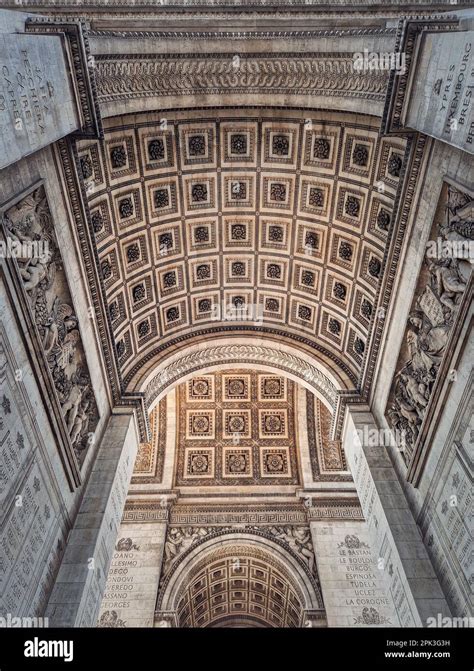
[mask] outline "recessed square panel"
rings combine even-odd
[[[314,297],[318,297],[320,292],[320,279],[321,269],[314,265],[307,263],[295,262],[293,269],[293,288],[298,291],[307,295],[313,295]]]
[[[286,293],[281,293],[262,291],[258,291],[258,302],[261,308],[262,317],[267,320],[283,321],[286,307],[286,300],[287,298]]]
[[[205,321],[221,321],[221,314],[222,312],[219,292],[206,292],[192,296],[192,316],[194,322]]]
[[[189,440],[206,440],[215,438],[215,410],[187,410],[186,417],[187,422],[186,427],[186,438]]]
[[[252,457],[250,448],[227,447],[223,447],[223,477],[228,478],[233,478],[252,477]]]
[[[194,261],[190,264],[190,272],[192,287],[195,288],[206,286],[212,286],[218,284],[218,266],[217,259],[213,258],[201,257],[198,260]]]
[[[200,449],[188,448],[185,453],[185,478],[195,478],[200,479],[213,478],[215,471],[215,464],[214,453],[212,449]]]
[[[110,178],[110,184],[117,184],[126,180],[136,173],[137,169],[137,161],[135,147],[135,141],[133,132],[126,133],[118,132],[116,133],[109,133],[104,143],[103,149],[105,156],[105,161]]]
[[[267,174],[262,174],[261,189],[262,209],[281,211],[287,211],[292,212],[294,203],[294,177],[282,173],[276,174],[269,173]]]
[[[216,163],[215,130],[215,124],[180,124],[179,129],[179,139],[181,151],[181,159],[183,168],[198,167],[201,165],[208,167],[215,167]]]
[[[287,410],[285,409],[278,410],[272,409],[259,409],[259,439],[269,439],[284,438],[288,436],[288,425]]]
[[[262,448],[260,451],[260,470],[262,478],[277,478],[288,477],[291,475],[288,448],[282,447],[280,448]]]
[[[166,129],[156,126],[145,126],[138,130],[143,169],[145,174],[151,173],[155,174],[169,171],[175,165],[174,129],[172,126]]]
[[[186,397],[188,402],[214,401],[215,396],[214,391],[214,375],[202,375],[191,379],[191,380],[186,383]]]
[[[181,231],[180,226],[176,224],[167,224],[162,226],[152,229],[152,234],[154,257],[155,264],[159,265],[161,264],[168,263],[170,259],[182,254]]]
[[[223,165],[231,167],[244,166],[256,166],[256,148],[257,126],[256,122],[243,122],[235,121],[221,123],[221,160]]]
[[[292,224],[291,219],[287,219],[274,217],[275,218],[260,217],[260,245],[261,249],[285,251],[289,251],[289,245],[291,241],[291,230]]]
[[[253,284],[253,257],[240,255],[226,255],[224,258],[225,282],[229,284]]]
[[[299,221],[297,229],[296,253],[303,256],[309,261],[316,261],[323,262],[326,250],[327,228],[323,226],[304,221]]]
[[[278,166],[295,167],[299,133],[299,125],[295,124],[281,124],[277,122],[273,123],[262,123],[262,165],[266,167],[274,167]]]
[[[193,254],[215,252],[219,251],[219,244],[216,219],[209,219],[188,219],[186,223],[187,225],[187,235],[186,233],[188,253]]]
[[[222,417],[222,431],[223,439],[233,441],[236,445],[242,440],[251,438],[251,417],[249,409],[224,409]],[[232,391],[232,383],[231,383],[229,391]]]
[[[184,177],[184,196],[186,212],[191,213],[203,211],[209,211],[216,210],[216,187],[215,178],[205,174],[201,175],[193,175]]]
[[[243,173],[239,173],[231,174],[223,173],[222,178],[222,191],[223,201],[222,205],[225,210],[231,210],[250,209],[255,212],[255,177],[252,175],[247,175]]]
[[[147,182],[146,188],[148,208],[150,215],[150,220],[161,220],[166,217],[179,215],[179,207],[177,195],[178,190],[177,185],[176,178],[161,178],[163,179]]]
[[[285,378],[274,375],[260,374],[258,377],[258,395],[259,401],[265,402],[276,401],[286,401],[287,396],[286,391],[286,383]]]
[[[331,180],[320,178],[307,178],[302,176],[301,183],[299,203],[299,212],[303,214],[316,216],[321,221],[329,221],[331,206],[333,184]]]
[[[222,377],[222,395],[223,401],[235,401],[250,402],[250,375],[230,375],[224,374]]]
[[[223,218],[224,246],[225,249],[241,248],[253,248],[254,244],[254,219],[249,217],[228,216]]]
[[[311,121],[310,127],[305,126],[304,139],[304,150],[303,167],[312,171],[316,168],[319,174],[335,174],[336,168],[336,161],[338,154],[340,130],[336,125],[326,124],[319,124]]]
[[[312,303],[307,300],[296,298],[291,298],[290,307],[290,316],[289,320],[291,324],[298,328],[302,328],[314,333],[318,307],[316,303]]]

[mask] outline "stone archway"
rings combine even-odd
[[[261,533],[240,532],[222,533],[195,543],[176,560],[165,568],[157,602],[156,626],[162,626],[163,618],[179,627],[300,627],[307,626],[308,618],[324,627],[325,615],[317,575],[308,570],[308,566],[298,558],[294,552],[276,539],[270,539]]]
[[[231,337],[219,339],[215,342],[203,342],[188,346],[184,345],[167,356],[135,382],[135,391],[143,394],[146,408],[150,414],[160,400],[178,385],[190,379],[197,374],[204,374],[238,367],[284,375],[310,391],[327,407],[333,417],[333,432],[341,429],[345,400],[355,394],[348,380],[341,378],[329,365],[325,365],[309,353],[287,343],[277,342],[263,337],[257,340],[249,337]]]

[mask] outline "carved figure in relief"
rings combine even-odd
[[[86,398],[82,400],[75,418],[71,426],[70,427],[68,423],[68,430],[70,434],[71,443],[75,444],[79,437],[83,435],[87,430],[88,425],[89,421],[89,414],[88,410],[91,404],[90,398]]]
[[[58,342],[66,337],[66,334],[72,331],[77,327],[78,321],[72,310],[71,306],[65,303],[61,303],[57,296],[53,303],[50,315],[45,321],[44,325],[43,346],[46,354],[52,351],[54,347],[58,345]]]
[[[459,273],[457,259],[442,259],[432,260],[428,263],[428,267],[432,276],[435,289],[439,297],[440,302],[451,310],[454,310],[458,301],[458,295],[465,291],[466,285]]]
[[[181,528],[171,527],[168,533],[164,551],[164,575],[168,572],[173,562],[178,556],[201,538],[209,534],[211,530],[204,527],[189,527]]]
[[[294,545],[297,551],[304,559],[308,566],[310,573],[314,575],[315,569],[315,560],[311,537],[309,529],[301,527],[291,527],[291,534],[293,542],[289,543]]]
[[[40,187],[6,212],[5,223],[9,237],[21,242],[44,242],[43,253],[25,258],[17,258],[19,274],[28,297],[43,348],[52,376],[71,442],[79,459],[85,451],[84,437],[89,425],[93,428],[99,418],[88,375],[85,371],[84,355],[80,351],[81,340],[78,328],[78,320],[71,306],[71,297],[62,266],[62,262],[44,189]]]
[[[267,530],[270,535],[286,543],[296,554],[300,556],[309,569],[312,575],[316,575],[316,566],[312,541],[309,529],[307,527],[293,526],[270,526]],[[251,527],[252,529],[261,530],[261,528],[255,526]]]
[[[426,316],[422,311],[416,311],[413,315],[409,317],[409,322],[415,328],[407,333],[407,341],[410,343],[416,341],[417,348],[420,353],[425,355],[424,361],[427,367],[433,363],[440,363],[444,349],[447,343],[449,335],[449,330],[448,326],[444,324],[436,326],[432,326]]]
[[[423,414],[423,409],[427,406],[429,395],[428,397],[427,385],[422,382],[418,382],[413,376],[407,373],[400,373],[400,379],[403,384],[407,394],[415,403],[418,414]]]
[[[48,275],[52,258],[51,252],[49,250],[37,258],[29,258],[24,265],[20,266],[20,274],[24,282],[24,287],[27,292],[31,292],[39,286],[40,282],[48,279]]]
[[[409,316],[406,334],[406,347],[409,357],[396,374],[392,397],[386,413],[392,427],[399,431],[405,431],[405,437],[408,450],[405,454],[406,461],[410,459],[412,448],[418,436],[422,422],[449,339],[450,332],[456,317],[456,313],[472,269],[471,264],[466,260],[452,256],[440,256],[432,258],[432,251],[424,256],[428,276]],[[474,237],[474,224],[473,220],[474,202],[466,195],[450,187],[446,207],[446,221],[440,223],[438,230],[443,240],[462,242],[471,241]]]

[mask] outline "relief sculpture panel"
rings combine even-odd
[[[453,188],[446,185],[443,189],[429,241],[427,245],[414,300],[410,311],[390,397],[386,411],[387,418],[401,445],[406,463],[410,463],[441,363],[447,351],[450,335],[454,326],[461,301],[472,271],[470,256],[474,243],[474,202],[468,196]]]
[[[15,243],[17,249],[26,250],[17,255],[16,266],[32,315],[41,347],[44,353],[53,381],[65,426],[79,464],[83,463],[87,450],[91,443],[98,420],[98,412],[81,338],[78,318],[75,313],[70,290],[66,277],[66,273],[44,187],[40,186],[4,213],[3,221],[10,244]],[[33,250],[33,254],[28,255],[28,249]]]

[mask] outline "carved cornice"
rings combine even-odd
[[[457,29],[458,21],[455,17],[447,19],[441,16],[427,18],[423,17],[401,20],[398,29],[395,51],[404,55],[405,59],[405,68],[403,73],[397,73],[394,69],[390,73],[381,127],[382,134],[389,134],[412,133],[412,129],[405,129],[402,120],[403,111],[407,94],[409,95],[411,81],[415,74],[411,71],[416,62],[416,47],[418,38],[424,30],[435,31],[451,31]]]
[[[384,101],[389,74],[385,71],[360,72],[355,68],[353,54],[329,54],[317,53],[301,55],[297,53],[280,53],[276,56],[257,54],[246,54],[239,57],[238,66],[230,53],[226,58],[223,54],[208,54],[197,57],[176,54],[130,55],[119,59],[115,56],[96,56],[96,78],[99,101],[103,103],[140,97],[216,94],[265,93],[274,93],[311,96],[320,95],[335,97],[360,98],[370,101]]]
[[[165,493],[158,493],[153,499],[128,501],[125,507],[122,522],[127,524],[141,523],[167,522],[172,526],[183,527],[223,526],[232,528],[237,532],[246,525],[256,526],[297,525],[305,526],[310,521],[339,520],[349,520],[363,521],[364,519],[359,499],[316,498],[309,495],[305,497],[305,503],[259,504],[224,504],[218,505],[174,504]],[[161,500],[156,499],[161,496]]]
[[[109,337],[110,330],[104,322],[103,295],[101,290],[100,279],[96,271],[97,261],[95,257],[95,249],[91,242],[90,231],[87,226],[87,219],[84,207],[85,198],[81,190],[82,186],[77,177],[73,148],[69,140],[63,139],[56,144],[55,162],[58,176],[65,186],[74,220],[74,227],[77,232],[81,253],[85,266],[90,294],[93,302],[94,312],[108,372],[108,377],[114,398],[118,401],[118,393],[117,370],[112,367],[111,362],[114,358],[107,354],[110,350]]]
[[[358,28],[344,29],[291,30],[229,31],[186,31],[152,30],[148,31],[129,29],[93,29],[88,33],[92,37],[98,37],[126,39],[162,39],[185,40],[246,40],[253,39],[264,40],[287,39],[309,39],[331,37],[393,36],[397,32],[395,28],[372,28],[356,27]]]
[[[71,62],[71,71],[74,81],[74,87],[77,93],[82,124],[81,130],[75,134],[84,137],[102,137],[103,133],[99,106],[96,93],[96,88],[91,56],[86,31],[85,23],[79,19],[54,19],[38,16],[27,18],[26,25],[26,31],[30,33],[45,34],[63,34],[66,39]]]

